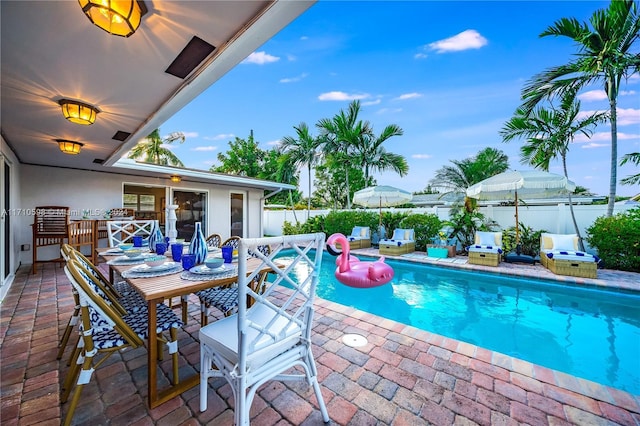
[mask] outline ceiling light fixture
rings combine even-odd
[[[59,148],[62,152],[66,154],[75,155],[80,153],[81,148],[84,144],[79,142],[62,139],[57,139],[55,140],[58,144]]]
[[[60,99],[58,102],[62,109],[62,113],[66,119],[74,123],[85,125],[90,125],[94,123],[96,119],[97,113],[100,113],[99,109],[91,105],[78,101],[66,99]]]
[[[143,1],[129,0],[78,0],[83,11],[92,23],[107,32],[114,35],[125,37],[129,37],[136,31],[140,24],[142,16],[148,11]]]
[[[177,175],[172,175],[170,178],[171,181],[177,183],[181,182],[181,177]]]

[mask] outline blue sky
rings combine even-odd
[[[228,142],[236,137],[247,138],[251,130],[263,149],[273,148],[283,136],[296,136],[293,127],[304,121],[314,130],[318,119],[332,117],[356,98],[362,102],[361,118],[370,121],[376,133],[380,133],[387,124],[397,124],[405,131],[403,136],[391,138],[384,144],[387,150],[405,156],[409,164],[409,174],[401,178],[395,173],[375,173],[378,184],[392,185],[411,191],[423,190],[437,169],[455,159],[464,159],[489,146],[500,149],[509,155],[511,169],[531,168],[520,164],[519,141],[503,143],[498,133],[520,103],[520,92],[526,81],[548,67],[566,63],[577,50],[569,38],[537,37],[541,32],[561,17],[574,17],[583,22],[597,9],[607,7],[609,3],[601,1],[537,2],[468,1],[354,2],[320,1],[251,55],[177,114],[161,126],[161,135],[181,130],[187,137],[186,143],[170,147],[187,167],[206,170],[217,162],[217,154],[228,150]],[[608,195],[610,168],[610,127],[600,124],[591,140],[579,139],[571,146],[568,156],[569,177],[597,194]],[[640,78],[632,78],[623,85],[619,101],[618,155],[640,151]],[[582,111],[606,110],[609,106],[601,86],[594,86],[581,92]],[[618,195],[633,195],[639,192],[638,186],[618,186]],[[639,171],[628,165],[617,169],[619,179]],[[301,172],[301,190],[306,193],[307,173]],[[562,173],[561,164],[553,163],[550,171]]]

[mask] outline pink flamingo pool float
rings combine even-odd
[[[364,262],[350,255],[350,247],[347,239],[343,234],[337,233],[331,235],[327,240],[327,245],[331,246],[335,243],[339,243],[342,249],[342,251],[336,261],[337,267],[335,271],[335,276],[338,281],[347,286],[359,288],[369,288],[384,285],[393,279],[394,275],[394,271],[392,267],[384,262],[384,256],[373,262]],[[328,250],[332,253],[339,253],[335,250]]]

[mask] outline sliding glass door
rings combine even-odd
[[[207,236],[206,216],[207,196],[207,192],[197,191],[173,190],[173,204],[179,205],[176,211],[177,220],[176,229],[178,234],[176,238],[183,238],[190,241],[195,229],[195,222],[202,222],[202,231],[206,239]]]

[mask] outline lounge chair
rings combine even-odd
[[[540,248],[541,246],[540,258],[542,265],[557,275],[563,275],[587,278],[597,278],[597,265],[599,261],[598,257],[588,253],[578,250],[578,238],[576,234],[555,234],[543,233],[541,236]]]
[[[379,241],[379,253],[385,255],[397,255],[409,253],[415,251],[415,234],[414,229],[395,229],[391,239],[383,239]]]
[[[475,240],[474,244],[468,247],[469,257],[468,263],[472,264],[490,266],[497,266],[500,262],[502,254],[502,232],[489,232],[477,231],[475,235]]]
[[[350,248],[353,249],[367,248],[371,247],[371,235],[370,228],[368,227],[355,226],[349,236],[346,237],[349,242]]]

